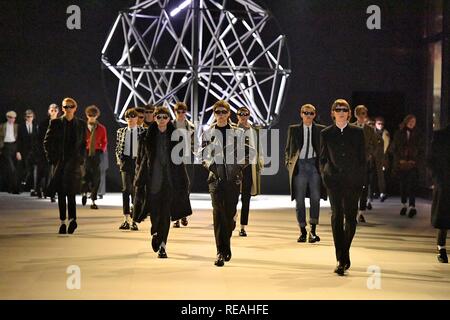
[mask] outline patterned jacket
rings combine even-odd
[[[115,148],[116,162],[119,166],[123,158],[125,147],[125,143],[126,131],[128,127],[122,127],[117,130],[116,149]],[[146,130],[144,127],[137,126],[139,140],[141,139],[140,138]]]

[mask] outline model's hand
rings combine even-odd
[[[22,159],[21,153],[19,152],[17,152],[16,155],[16,159],[19,161],[23,160]]]

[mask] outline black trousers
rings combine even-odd
[[[101,173],[100,170],[100,157],[101,151],[97,151],[93,156],[89,156],[86,158],[85,169],[85,173],[83,178],[82,191],[84,193],[91,192],[91,200],[95,201],[97,198],[98,191],[100,184]]]
[[[401,203],[406,203],[409,199],[409,206],[415,206],[415,196],[417,191],[418,177],[418,172],[417,168],[414,168],[410,170],[399,171],[400,190],[401,194]]]
[[[171,209],[171,201],[170,192],[167,188],[163,188],[161,191],[156,194],[150,194],[150,213],[151,227],[150,231],[152,236],[156,233],[159,241],[159,243],[163,242],[167,245],[167,241],[170,227]]]
[[[358,206],[359,190],[349,190],[342,186],[342,188],[328,189],[328,193],[330,200],[332,212],[331,220],[332,230],[336,253],[337,260],[340,261],[348,255],[356,229],[356,218],[358,210]],[[345,223],[343,222],[345,217]]]
[[[359,203],[359,210],[364,211],[367,209],[367,202],[369,194],[369,187],[371,182],[372,174],[372,164],[371,162],[367,162],[366,168],[365,179],[365,185],[364,185],[360,194]]]
[[[17,167],[17,161],[16,157],[17,149],[17,143],[4,143],[1,154],[2,163],[4,175],[3,183],[7,186],[7,191],[11,193],[19,193],[19,183]]]
[[[122,193],[123,205],[123,214],[126,215],[131,214],[130,205],[130,197],[133,204],[134,198],[134,190],[133,183],[135,174],[136,164],[136,159],[132,159],[131,157],[125,156],[123,163],[121,167]]]
[[[58,204],[59,210],[60,220],[66,220],[66,210],[67,208],[68,216],[69,220],[72,219],[76,220],[76,205],[75,194],[70,194],[58,193]],[[67,202],[66,204],[66,200],[67,198]]]
[[[440,246],[445,246],[446,244],[447,233],[447,229],[439,229],[437,239],[437,244]]]
[[[241,200],[242,204],[240,220],[240,224],[243,225],[248,225],[249,209],[251,196],[252,178],[252,166],[250,165],[243,170],[243,176],[241,192]]]
[[[235,227],[235,223],[234,218],[236,214],[240,190],[240,185],[233,182],[225,182],[214,192],[210,193],[212,201],[214,230],[217,253],[225,255],[231,253],[231,240],[232,233]]]

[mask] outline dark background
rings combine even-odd
[[[280,129],[280,169],[276,176],[263,177],[263,192],[270,194],[288,194],[287,172],[284,168],[284,151],[287,127],[299,120],[297,107],[305,103],[313,103],[318,109],[321,123],[330,124],[329,109],[335,98],[345,98],[354,106],[361,103],[367,104],[371,116],[382,115],[386,117],[386,124],[392,135],[405,114],[411,112],[417,114],[419,127],[425,127],[424,83],[425,79],[425,58],[422,40],[424,15],[424,1],[408,0],[375,1],[353,0],[266,0],[265,4],[278,21],[281,29],[286,36],[290,51],[292,72],[287,95],[279,122],[274,128]],[[110,163],[107,179],[107,191],[118,191],[120,182],[117,168],[114,163],[115,133],[119,125],[115,122],[110,101],[114,101],[113,77],[106,71],[102,71],[100,54],[108,33],[119,11],[132,5],[135,1],[119,0],[42,0],[0,1],[0,70],[1,74],[0,93],[0,121],[4,121],[4,114],[10,109],[16,110],[20,117],[27,108],[36,110],[39,121],[45,117],[48,105],[54,102],[60,104],[65,96],[75,97],[79,106],[78,116],[87,105],[95,104],[102,109],[101,121],[108,126]],[[67,7],[74,4],[81,8],[81,30],[70,30],[66,29]],[[367,6],[377,4],[381,9],[381,30],[367,30]],[[206,191],[203,171],[199,170],[196,174],[194,191]]]

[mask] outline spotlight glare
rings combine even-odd
[[[175,9],[170,12],[170,16],[173,17],[179,13],[179,12],[185,8],[190,4],[192,0],[186,0],[182,3]]]

